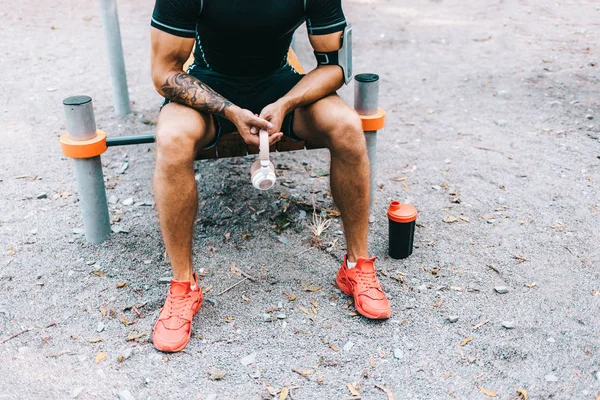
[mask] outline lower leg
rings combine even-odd
[[[171,154],[165,154],[159,150],[157,154],[156,167],[154,175],[154,193],[158,210],[161,229],[165,246],[173,271],[173,279],[185,281],[190,280],[194,285],[192,261],[192,248],[193,226],[197,211],[198,198],[193,168],[193,158],[176,160],[170,159]]]
[[[330,174],[332,195],[341,215],[347,244],[348,261],[355,262],[358,257],[368,257],[367,236],[368,230],[369,208],[369,164],[366,152],[350,154],[343,154],[339,151],[331,150],[331,170]]]

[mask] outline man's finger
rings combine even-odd
[[[269,145],[271,145],[279,141],[280,141],[283,136],[283,132],[279,132],[274,134],[269,137]]]
[[[258,132],[258,128],[253,126],[253,127],[250,128],[250,132],[253,134],[257,134]]]
[[[268,130],[271,129],[272,129],[273,125],[268,121],[264,119],[258,117],[254,117],[252,124],[253,125],[256,127]]]

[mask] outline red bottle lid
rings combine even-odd
[[[417,217],[417,211],[415,207],[409,204],[402,204],[398,201],[392,201],[388,209],[388,218],[394,222],[405,223],[409,223],[415,221]]]

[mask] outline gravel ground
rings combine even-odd
[[[248,174],[251,157],[197,163],[201,205],[196,230],[195,263],[202,270],[207,302],[195,319],[195,333],[185,352],[169,356],[155,351],[148,337],[168,287],[158,281],[170,275],[152,203],[153,146],[111,149],[103,157],[108,195],[119,200],[109,206],[115,226],[125,230],[98,247],[85,243],[71,161],[61,156],[57,136],[65,130],[61,100],[69,95],[88,94],[94,98],[98,126],[112,135],[152,131],[160,101],[149,80],[148,23],[153,1],[119,0],[133,115],[114,118],[98,6],[73,0],[54,0],[45,8],[33,0],[6,0],[0,8],[0,83],[0,292],[0,398],[19,399],[129,399],[254,399],[286,397],[293,399],[351,399],[349,384],[365,399],[386,399],[385,387],[397,399],[514,399],[526,390],[530,399],[596,399],[600,394],[600,228],[600,140],[599,73],[600,6],[591,1],[346,0],[344,9],[355,28],[355,71],[381,74],[381,104],[388,112],[387,128],[378,135],[378,189],[369,242],[394,312],[390,321],[375,322],[356,316],[346,297],[331,284],[345,250],[338,217],[322,236],[323,247],[311,247],[311,200],[324,212],[335,214],[328,188],[326,150],[275,155],[280,178],[275,188],[263,195],[251,187]],[[388,260],[386,208],[392,198],[412,203],[420,211],[413,255],[405,261]],[[303,30],[298,36],[300,56],[307,66],[314,64]],[[258,277],[219,294],[240,279],[238,269]],[[342,95],[350,101],[352,88],[343,88]]]

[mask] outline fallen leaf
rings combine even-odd
[[[121,363],[125,360],[125,357],[123,355],[119,355],[117,359],[118,362]]]
[[[482,218],[486,220],[496,219],[495,218],[495,216],[491,215],[483,215]]]
[[[353,311],[351,312],[349,312],[348,315],[354,317],[359,315],[357,312]]]
[[[292,368],[292,371],[304,377],[306,377],[311,374],[312,374],[313,371],[311,370],[299,370]]]
[[[106,358],[106,354],[105,352],[101,352],[99,353],[98,353],[95,359],[95,363],[97,364],[99,363]]]
[[[289,301],[294,301],[297,297],[297,295],[293,294],[295,295],[290,294],[286,292],[283,293],[287,296]]]
[[[304,313],[307,315],[309,315],[309,313],[308,309],[307,309],[304,307],[300,306],[299,309]]]
[[[227,232],[225,235],[225,241],[228,242],[229,242],[231,234],[229,233],[231,232]]]
[[[443,222],[449,223],[453,223],[458,221],[459,219],[455,216],[451,215],[447,215],[443,218]]]
[[[470,219],[467,217],[460,216],[460,218],[459,216],[460,220],[464,221],[465,222],[470,222]]]
[[[106,309],[102,307],[99,309],[101,313],[105,318],[108,314],[108,310],[106,310]]]
[[[252,300],[251,299],[244,295],[241,296],[244,301],[248,303]]]
[[[226,322],[230,322],[229,323],[234,321],[235,319],[235,317],[231,316],[225,316],[224,318]]]
[[[319,376],[317,379],[317,384],[322,385],[323,383],[323,376]]]
[[[128,319],[122,314],[120,314],[119,318],[122,323],[126,326],[127,326],[133,323],[133,322],[128,321]]]
[[[451,372],[449,371],[447,371],[443,374],[442,379],[445,380],[451,375]]]
[[[304,292],[315,292],[320,290],[323,289],[323,286],[316,286],[314,287],[303,289]]]
[[[403,182],[402,185],[408,190],[410,190],[410,187],[407,183]]]
[[[389,180],[396,182],[401,182],[407,180],[407,176],[402,176],[404,177],[396,178],[392,178]]]
[[[330,349],[336,352],[339,352],[339,348],[333,344],[329,343],[328,342],[328,347],[329,345]]]
[[[440,296],[440,299],[439,297],[437,301],[436,299],[436,302],[432,304],[432,308],[438,308],[442,305],[443,301],[443,300]]]
[[[484,394],[490,397],[496,397],[497,395],[495,391],[488,390],[481,386],[478,386],[479,390]]]
[[[231,273],[237,276],[241,276],[241,274],[240,272],[236,270],[236,266],[235,263],[233,263],[230,265],[230,269]]]
[[[392,391],[384,387],[377,384],[375,384],[375,387],[380,390],[386,393],[388,397],[388,399],[386,400],[394,400],[394,397]]]
[[[277,307],[271,307],[264,312],[266,313],[271,313],[275,311],[279,311],[280,309]]]
[[[527,259],[518,255],[514,255],[513,258],[517,260],[517,264],[523,263],[523,262],[527,261]]]
[[[103,272],[98,270],[93,270],[95,271],[91,271],[91,274],[93,274],[99,277],[103,278],[107,278],[108,276],[107,274]]]
[[[355,385],[357,383],[349,383],[348,382],[347,387],[353,396],[360,396],[360,394],[356,388]]]
[[[318,313],[316,307],[313,305],[311,305],[311,309],[313,313],[313,314],[317,315]]]
[[[375,360],[373,356],[370,356],[370,364],[371,368],[374,368],[372,369],[376,368]]]
[[[533,282],[529,284],[526,284],[526,287],[531,288],[533,288],[537,286],[536,282]]]
[[[124,282],[122,283],[118,283],[116,284],[116,288],[122,288],[128,286],[128,283]]]
[[[277,393],[277,391],[273,388],[271,387],[267,381],[263,381],[264,386],[271,396],[275,396]]]
[[[281,390],[280,395],[280,400],[284,400],[287,399],[289,392],[289,391],[288,387],[285,387]]]
[[[462,347],[464,346],[473,340],[473,338],[474,337],[470,336],[466,338],[461,341],[460,346]]]
[[[528,400],[528,392],[526,389],[520,388],[517,390],[518,397],[514,400]]]
[[[103,339],[101,338],[93,338],[89,340],[89,343],[94,343],[103,342]]]
[[[325,209],[326,213],[327,213],[327,217],[338,217],[341,215],[339,210],[330,208],[331,209]]]
[[[134,341],[141,338],[149,333],[149,331],[144,332],[137,335],[131,336],[132,333],[136,331],[134,330],[135,331],[129,332],[131,333],[127,336],[126,341]]]
[[[473,326],[473,330],[474,330],[478,329],[489,322],[489,320],[485,320]]]

